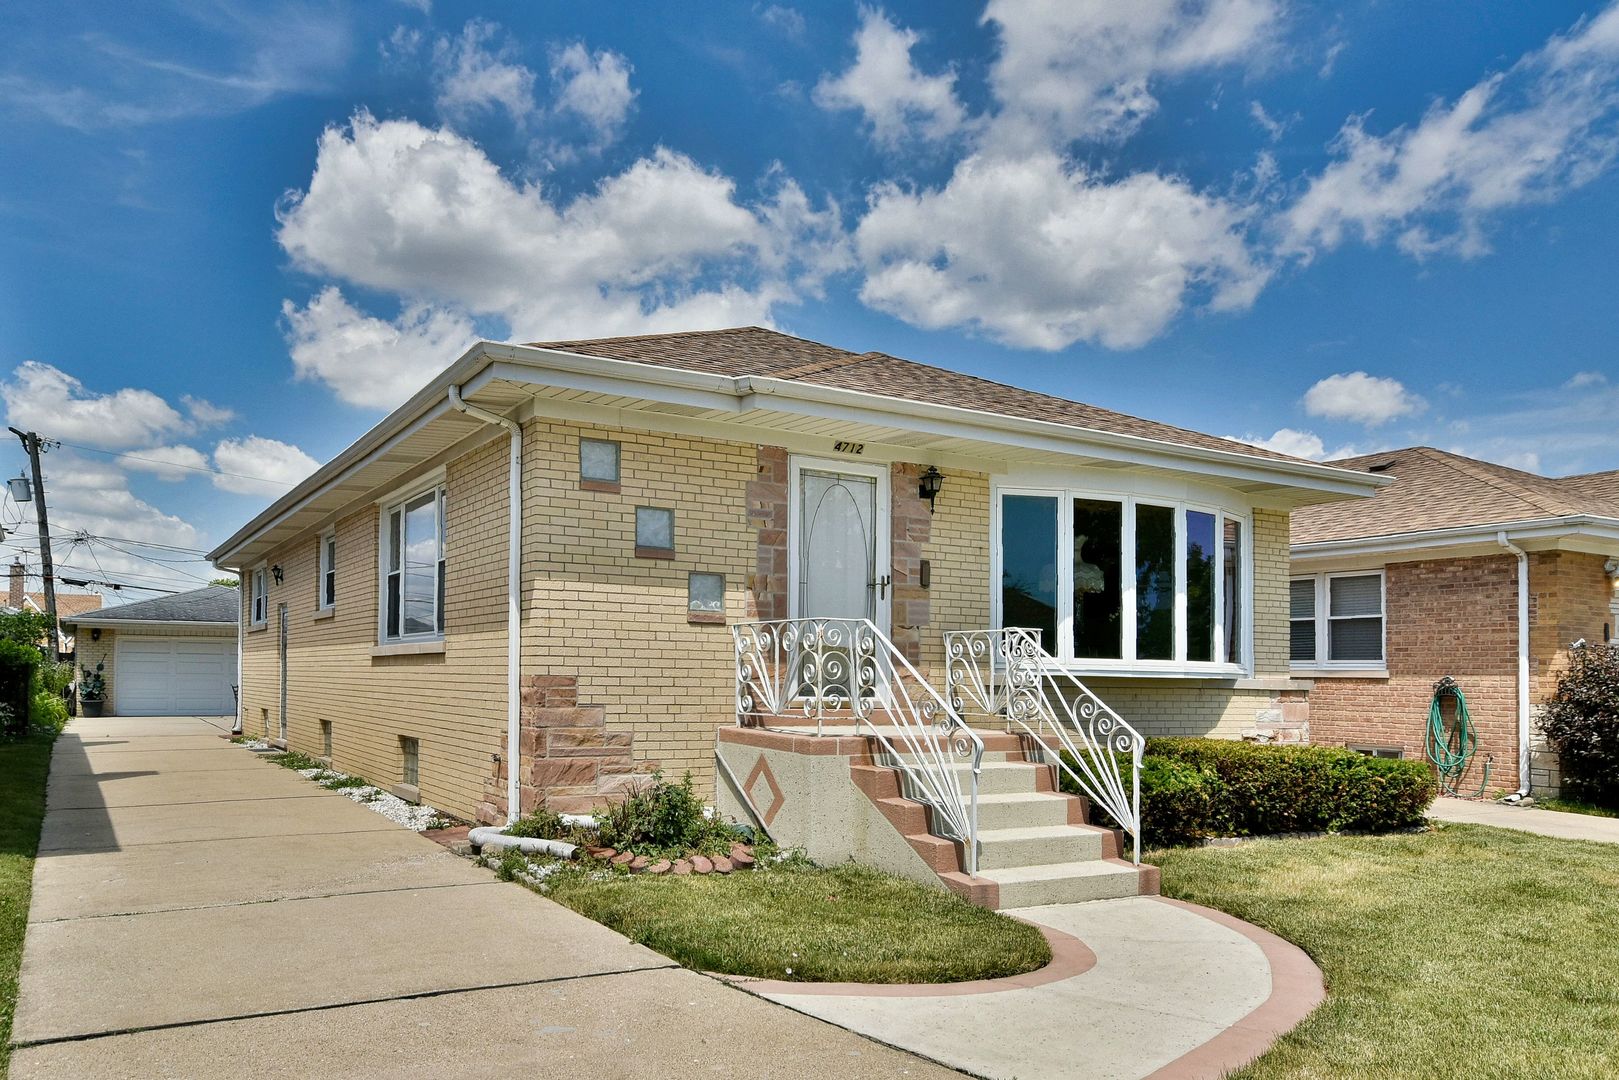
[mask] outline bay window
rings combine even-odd
[[[434,487],[386,508],[383,519],[382,559],[382,638],[387,641],[442,637],[444,626],[445,547],[444,542],[444,488]]]
[[[1062,662],[1105,669],[1182,668],[1223,672],[1243,664],[1248,620],[1248,559],[1244,518],[1220,509],[1146,497],[1097,495],[1066,491],[1007,489],[999,493],[996,562],[1000,579],[994,596],[998,626],[1040,629],[1044,649]]]

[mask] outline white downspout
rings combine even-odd
[[[244,710],[242,698],[244,688],[242,684],[244,645],[246,626],[245,609],[242,602],[248,594],[242,587],[245,582],[245,577],[239,570],[237,574],[239,595],[238,612],[238,631],[236,637],[236,657],[235,698],[236,714],[233,735],[240,736],[244,734]]]
[[[508,824],[520,818],[520,789],[519,778],[521,699],[520,678],[521,671],[522,457],[522,428],[517,422],[480,408],[464,401],[459,386],[453,384],[448,387],[448,401],[452,407],[476,419],[505,428],[509,434],[510,451],[509,457],[508,592],[507,750],[506,755]]]
[[[1527,552],[1509,541],[1507,532],[1503,530],[1497,533],[1498,544],[1517,557],[1517,634],[1518,638],[1517,679],[1519,786],[1517,795],[1521,798],[1530,794],[1530,746],[1531,736],[1529,610],[1529,569]]]

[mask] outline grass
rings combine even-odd
[[[851,864],[831,868],[788,862],[767,869],[721,876],[660,877],[575,871],[557,875],[547,891],[552,898],[696,970],[787,980],[892,983],[948,982],[1005,976],[1034,970],[1050,962],[1050,947],[1034,927],[969,904],[950,893]]]
[[[11,1028],[17,997],[17,984],[31,891],[32,870],[44,812],[45,790],[53,735],[29,735],[13,741],[0,741],[0,1077],[8,1074]]]
[[[1430,833],[1261,842],[1230,848],[1164,850],[1150,857],[1163,868],[1163,893],[1228,911],[1304,947],[1326,974],[1330,997],[1321,1008],[1239,1076],[1245,1078],[1331,1078],[1480,1077],[1496,1073],[1559,1078],[1611,1078],[1619,1057],[1619,850],[1612,845],[1566,841],[1480,826],[1446,824]]]
[[[1567,799],[1544,799],[1536,798],[1534,805],[1540,809],[1602,817],[1619,817],[1619,810],[1613,809],[1582,801]]]

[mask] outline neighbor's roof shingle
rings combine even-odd
[[[956,407],[1021,419],[1031,419],[1278,461],[1303,460],[1249,445],[876,352],[859,354],[759,327],[586,340],[534,342],[533,347],[555,349],[731,377],[754,376],[796,381],[836,389],[859,391],[899,399]]]
[[[151,622],[236,623],[239,617],[240,594],[238,589],[224,586],[209,586],[195,590],[136,602],[94,612],[93,621],[97,623],[122,621]],[[80,613],[84,621],[92,621],[92,617]]]
[[[73,615],[79,615],[100,609],[103,603],[103,597],[97,594],[82,594],[58,592],[56,596],[58,618],[66,618]],[[37,606],[39,610],[44,611],[46,607],[46,598],[43,592],[31,592],[27,595]]]
[[[1619,517],[1619,472],[1598,473],[1560,479],[1544,477],[1427,447],[1414,447],[1334,461],[1333,465],[1361,471],[1375,471],[1395,479],[1396,483],[1375,493],[1371,499],[1314,506],[1297,510],[1292,514],[1291,543],[1297,544],[1366,538],[1440,529],[1474,527],[1573,515]]]

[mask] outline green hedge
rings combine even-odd
[[[30,721],[31,705],[37,671],[43,656],[37,648],[0,638],[0,733],[18,735],[27,729]]]
[[[1210,836],[1252,836],[1291,832],[1385,831],[1419,824],[1438,791],[1433,775],[1425,762],[1373,758],[1350,750],[1322,747],[1283,747],[1226,740],[1187,738],[1149,738],[1142,768],[1141,793],[1145,845],[1168,846],[1193,843]],[[1064,791],[1079,793],[1067,774],[1062,775]]]

